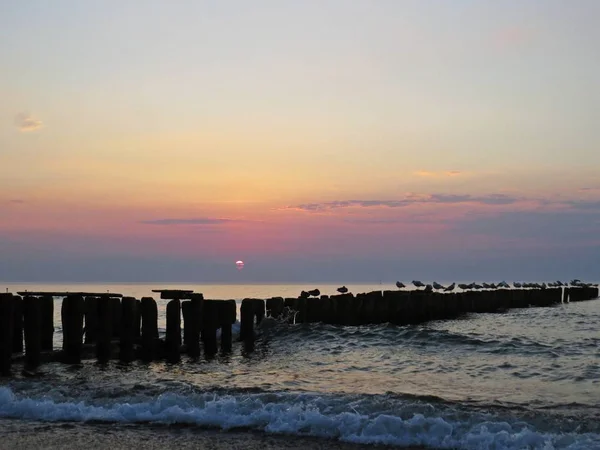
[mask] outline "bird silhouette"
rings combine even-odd
[[[446,288],[442,285],[434,281],[433,284],[433,288],[437,290],[444,289]]]
[[[419,287],[425,287],[425,283],[424,285],[421,281],[417,280],[413,280],[412,283],[414,286]]]
[[[444,290],[444,292],[449,292],[453,291],[456,285],[457,284],[453,282],[451,285],[447,286]]]
[[[428,293],[432,292],[433,290],[433,286],[429,284],[428,283],[425,287],[424,291]]]
[[[309,296],[318,297],[320,294],[320,290],[318,289],[313,289],[315,290],[308,291]]]
[[[344,294],[348,292],[348,288],[345,286],[343,286],[339,288],[338,287],[337,292],[338,292],[342,294]]]
[[[402,283],[403,282],[398,281],[396,283],[396,287],[400,289],[407,287]]]

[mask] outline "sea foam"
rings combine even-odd
[[[347,412],[331,406],[321,398],[306,397],[300,398],[285,394],[250,394],[228,395],[213,393],[189,396],[168,392],[144,401],[133,398],[104,399],[100,402],[89,402],[84,399],[58,400],[48,397],[28,397],[15,394],[9,387],[0,387],[0,417],[5,418],[47,421],[94,422],[184,424],[228,430],[239,428],[261,430],[268,433],[323,437],[358,443],[395,445],[399,446],[420,445],[434,448],[495,449],[600,449],[600,435],[595,433],[553,433],[537,431],[531,425],[515,422],[484,420],[475,417],[458,420],[441,412],[437,415],[414,414],[402,417],[375,411],[364,414],[349,406]]]

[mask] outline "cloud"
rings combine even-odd
[[[402,199],[396,200],[350,200],[303,204],[281,208],[285,210],[294,210],[310,212],[317,212],[345,208],[373,208],[378,207],[393,208],[397,208],[421,204],[471,204],[494,205],[508,205],[516,203],[525,199],[501,194],[493,194],[481,196],[441,194],[409,194]]]
[[[447,171],[442,171],[438,172],[432,171],[420,170],[413,173],[417,176],[422,177],[436,178],[447,177],[453,177],[461,175],[463,173],[460,171],[455,170]]]
[[[141,221],[140,223],[148,225],[161,225],[166,226],[189,225],[219,225],[236,222],[241,222],[238,220],[218,218],[191,218],[189,219],[158,219]]]
[[[37,130],[43,127],[43,122],[40,120],[27,113],[20,113],[15,116],[14,121],[16,127],[22,132],[32,132]]]

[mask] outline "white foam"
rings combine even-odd
[[[225,430],[242,427],[261,430],[270,433],[319,436],[360,443],[396,445],[400,446],[421,445],[436,448],[493,449],[600,449],[600,435],[592,433],[580,434],[570,433],[560,434],[538,432],[522,424],[475,420],[471,423],[461,422],[440,416],[426,416],[422,414],[413,414],[409,419],[386,414],[360,414],[349,407],[347,411],[327,407],[323,400],[274,394],[226,395],[208,394],[184,396],[168,392],[148,401],[120,399],[106,399],[92,403],[81,401],[58,401],[51,398],[22,398],[6,387],[0,387],[0,417],[49,421],[101,421],[131,423],[191,424],[201,426],[217,427]]]

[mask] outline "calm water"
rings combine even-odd
[[[428,446],[436,448],[540,448],[600,448],[600,300],[547,308],[517,309],[504,314],[474,314],[458,320],[403,327],[388,325],[345,327],[316,324],[287,326],[272,323],[262,328],[254,351],[247,354],[239,343],[234,345],[233,354],[210,361],[184,359],[174,366],[164,363],[98,366],[91,360],[76,368],[55,364],[45,365],[43,378],[3,380],[0,389],[0,416],[6,419],[81,422],[94,421],[136,423],[143,428],[155,423],[176,423],[199,427],[246,428],[293,435],[313,435],[354,442]],[[294,296],[311,286],[269,285],[188,286],[171,285],[177,288],[192,288],[204,293],[206,298],[228,298]],[[6,286],[11,290],[106,290],[139,297],[151,295],[152,285],[104,285]],[[348,286],[354,293],[380,289],[381,285]],[[318,286],[324,294],[333,293],[336,286]],[[57,324],[57,346],[61,343],[59,320]]]

